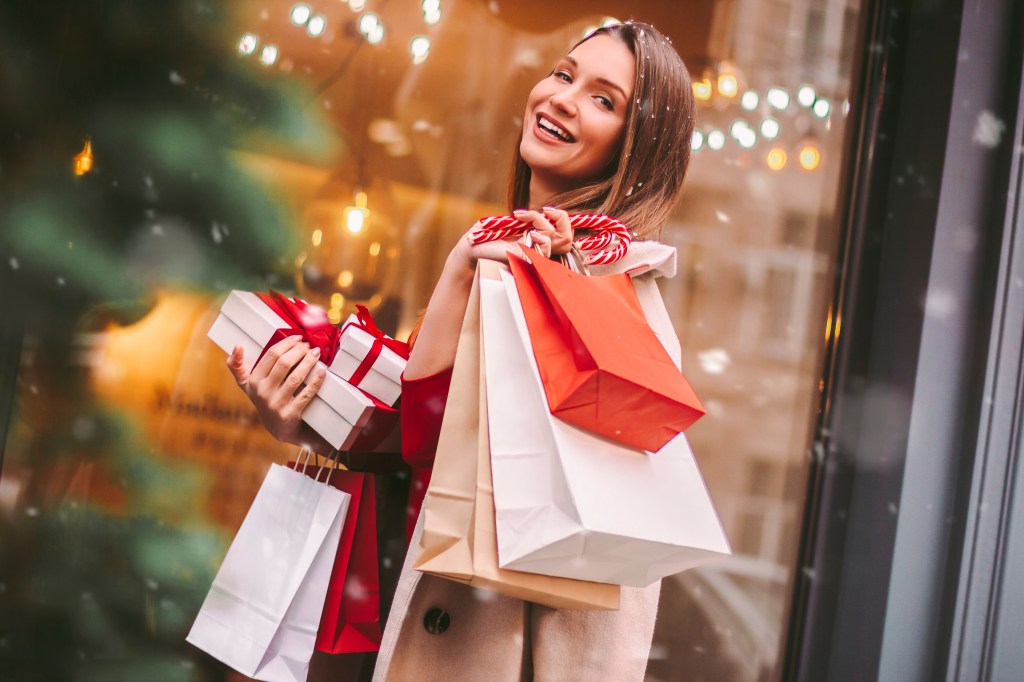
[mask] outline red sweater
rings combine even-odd
[[[442,421],[452,378],[452,367],[430,376],[408,381],[402,376],[401,425],[402,457],[413,468],[407,512],[407,541],[410,539],[426,493],[437,448]]]

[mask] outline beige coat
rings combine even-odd
[[[556,610],[421,573],[411,569],[419,550],[422,515],[408,553],[394,598],[374,676],[374,681],[446,681],[456,680],[496,682],[528,679],[560,681],[581,680],[642,681],[650,652],[661,582],[644,589],[622,587],[620,610],[613,612]],[[591,268],[592,274],[630,272],[649,323],[678,366],[681,350],[654,278],[675,275],[676,249],[654,242],[636,242],[625,258],[615,264]]]

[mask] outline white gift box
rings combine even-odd
[[[482,330],[499,562],[501,568],[643,588],[663,577],[729,554],[730,547],[687,440],[681,433],[655,454],[634,450],[566,423],[550,414],[514,282],[508,272],[502,272],[502,281],[480,280]]]
[[[244,348],[244,366],[249,372],[254,368],[257,359],[278,329],[285,329],[290,326],[253,292],[232,291],[221,308],[221,312],[208,333],[208,337],[229,354],[236,344]],[[302,419],[312,427],[334,447],[341,450],[349,449],[358,437],[374,411],[374,402],[361,391],[334,373],[328,371],[319,392],[303,412]],[[319,367],[327,368],[323,362],[318,362]]]
[[[401,375],[405,368],[407,361],[385,345],[370,369],[356,385],[362,390],[389,406],[393,406],[401,395]],[[359,326],[358,318],[352,315],[343,326],[338,351],[329,369],[346,380],[351,380],[353,376],[371,350],[375,341],[374,336]]]

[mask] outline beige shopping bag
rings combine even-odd
[[[483,352],[502,353],[501,348],[483,349],[480,344],[479,279],[499,280],[500,264],[483,261],[478,269],[459,341],[452,381],[431,482],[424,504],[424,524],[421,555],[415,565],[418,570],[550,607],[589,610],[616,610],[619,605],[619,586],[526,573],[498,568],[497,548],[487,429],[485,379],[480,372]]]

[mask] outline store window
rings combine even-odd
[[[665,579],[648,676],[650,680],[765,680],[779,677],[824,343],[839,329],[828,308],[836,262],[839,192],[860,3],[855,0],[726,0],[559,3],[458,0],[392,4],[385,0],[207,2],[153,8],[135,3],[68,3],[59,17],[5,7],[3,77],[23,96],[0,105],[11,131],[3,202],[2,275],[19,364],[0,472],[0,668],[15,679],[227,679],[227,670],[183,642],[220,559],[270,464],[296,454],[267,434],[205,335],[227,288],[292,290],[325,308],[337,322],[357,303],[369,305],[380,325],[400,338],[409,333],[455,240],[479,217],[503,213],[506,176],[526,95],[568,46],[602,23],[635,17],[653,23],[669,36],[691,70],[699,108],[687,187],[661,239],[678,249],[678,274],[660,286],[684,352],[684,369],[709,411],[689,435],[734,550],[734,557]],[[395,576],[402,553],[402,509],[384,508],[383,584]],[[402,472],[378,478],[385,499],[402,500],[409,478]]]

